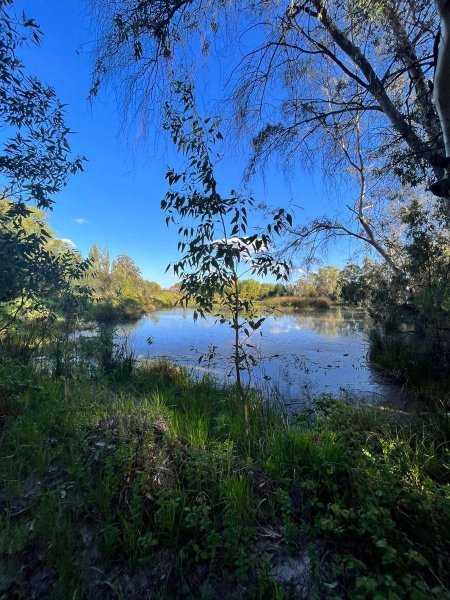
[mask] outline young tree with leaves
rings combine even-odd
[[[214,171],[215,161],[219,158],[215,149],[216,142],[222,138],[217,121],[201,118],[197,113],[191,87],[178,81],[173,87],[179,105],[166,104],[167,119],[165,127],[169,132],[173,142],[184,157],[188,166],[186,170],[179,172],[169,168],[166,175],[170,188],[161,206],[167,214],[166,221],[177,225],[180,238],[178,248],[182,255],[179,261],[171,265],[175,274],[181,278],[181,303],[186,305],[193,300],[195,304],[194,319],[211,313],[223,324],[228,324],[233,331],[233,350],[231,358],[233,363],[237,392],[242,405],[245,439],[248,443],[250,433],[248,396],[250,391],[244,384],[242,377],[244,371],[249,372],[256,363],[251,336],[261,328],[265,318],[256,316],[251,298],[241,294],[240,282],[248,274],[263,276],[270,274],[278,280],[285,280],[289,272],[289,264],[275,260],[270,251],[274,236],[281,234],[287,224],[292,223],[290,215],[281,210],[273,214],[273,220],[264,230],[257,233],[250,233],[248,229],[248,211],[253,205],[253,199],[242,196],[233,189],[229,195],[221,195]]]

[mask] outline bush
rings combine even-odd
[[[391,374],[407,384],[409,392],[428,401],[448,401],[450,397],[450,373],[443,365],[445,358],[437,360],[435,356],[436,349],[432,339],[425,337],[419,337],[415,332],[403,333],[384,333],[378,329],[373,329],[369,334],[370,352],[370,357],[372,361],[385,369]]]
[[[36,375],[32,369],[16,358],[12,358],[6,355],[2,352],[0,355],[0,426],[3,419],[18,414],[18,403],[19,399],[24,392],[31,389],[37,389],[38,379]]]

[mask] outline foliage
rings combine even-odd
[[[416,199],[402,211],[402,221],[407,230],[400,272],[395,272],[381,264],[366,259],[362,266],[348,265],[340,273],[341,298],[346,302],[365,306],[372,316],[376,330],[371,337],[372,357],[406,381],[415,389],[421,389],[421,380],[425,383],[437,377],[445,378],[448,365],[450,334],[448,325],[450,317],[450,285],[449,281],[450,261],[448,231],[442,227],[441,215]]]
[[[165,127],[170,133],[174,144],[184,156],[189,166],[186,171],[178,173],[169,168],[166,175],[170,188],[161,204],[167,215],[165,222],[177,224],[181,240],[177,245],[183,257],[173,265],[174,274],[181,277],[181,303],[185,305],[193,299],[197,307],[193,318],[214,312],[214,302],[218,301],[219,309],[215,315],[220,322],[228,324],[234,335],[232,359],[238,389],[243,407],[246,438],[249,433],[247,392],[243,389],[241,373],[245,371],[249,372],[256,362],[251,350],[250,336],[262,326],[265,318],[255,315],[251,299],[256,296],[258,285],[251,280],[239,283],[245,272],[261,276],[272,275],[278,280],[287,279],[289,268],[288,263],[275,260],[270,251],[275,235],[280,235],[288,223],[292,225],[292,217],[282,209],[275,212],[272,222],[262,232],[249,235],[247,230],[248,224],[247,210],[253,207],[253,199],[243,197],[232,189],[228,197],[220,195],[214,172],[214,160],[218,158],[214,150],[215,141],[223,139],[216,123],[211,123],[209,118],[203,119],[197,114],[191,88],[186,84],[175,82],[174,89],[181,105],[178,111],[166,103],[167,121]],[[247,290],[242,294],[243,284]]]
[[[448,422],[406,422],[388,412],[365,406],[352,406],[325,396],[288,423],[253,394],[250,403],[251,446],[242,444],[242,420],[238,413],[239,399],[232,387],[219,387],[207,378],[194,383],[183,369],[166,362],[144,364],[113,379],[101,373],[80,372],[66,400],[60,381],[41,372],[38,376],[28,368],[19,372],[24,386],[9,396],[9,412],[3,423],[3,439],[0,451],[2,592],[6,596],[89,597],[107,590],[112,598],[139,598],[153,593],[163,598],[240,597],[244,586],[250,598],[322,598],[443,598],[448,595],[450,506],[448,494],[449,460]],[[272,567],[279,561],[306,555],[316,567],[303,575],[306,586],[302,595],[293,591],[296,585],[277,580]],[[0,366],[2,381],[18,374],[17,365],[3,361]],[[39,548],[39,560],[32,559]]]
[[[370,357],[373,362],[402,383],[406,389],[409,396],[420,400],[428,412],[432,413],[436,408],[448,411],[450,383],[449,371],[446,366],[447,356],[438,356],[434,347],[427,338],[420,337],[413,332],[402,332],[388,333],[375,329],[369,335],[370,349]]]
[[[83,354],[93,358],[95,362],[98,366],[101,374],[116,379],[123,380],[130,376],[136,364],[136,358],[133,352],[128,349],[126,341],[116,342],[117,330],[113,325],[102,323],[98,329],[98,335],[87,338],[84,342]]]
[[[348,301],[361,302],[368,308],[378,332],[372,339],[374,353],[378,362],[383,362],[382,355],[385,347],[387,361],[391,363],[391,370],[398,371],[406,380],[411,378],[416,364],[418,374],[424,376],[427,368],[431,377],[437,372],[445,373],[448,368],[449,346],[450,342],[448,325],[450,317],[449,311],[450,285],[449,281],[450,261],[448,232],[440,227],[439,214],[423,205],[413,202],[410,207],[404,209],[402,218],[408,229],[401,273],[395,273],[378,263],[366,260],[362,267],[351,266],[343,270],[341,277],[343,298]],[[410,350],[406,352],[411,358],[409,368],[401,357],[409,344]],[[396,346],[403,349],[398,354],[397,364],[393,364],[395,353],[391,349]],[[388,335],[384,342],[373,342],[384,334]],[[398,339],[394,341],[395,333]]]
[[[44,213],[25,206],[20,217],[14,216],[15,210],[13,203],[5,200],[0,200],[0,261],[2,268],[0,275],[0,332],[8,328],[17,317],[31,315],[35,318],[39,315],[59,314],[78,304],[80,309],[90,292],[85,280],[86,272],[90,263],[81,259],[80,255],[71,249],[63,242],[57,239],[47,225]]]
[[[306,298],[312,298],[323,297],[327,298],[331,301],[337,301],[340,295],[340,283],[339,279],[340,271],[336,266],[325,266],[320,268],[315,272],[309,272],[297,281],[294,288],[294,293],[299,296]]]
[[[0,330],[6,328],[22,309],[34,310],[45,305],[48,309],[47,296],[55,291],[62,293],[66,290],[68,281],[81,279],[87,266],[72,252],[60,245],[56,250],[55,242],[49,243],[50,234],[41,214],[34,212],[30,206],[34,203],[38,208],[49,209],[53,202],[53,196],[65,186],[69,175],[82,170],[83,159],[79,157],[72,159],[68,142],[70,131],[64,121],[64,106],[58,99],[54,91],[26,73],[25,68],[16,53],[28,40],[38,44],[41,33],[36,22],[23,16],[22,20],[18,19],[12,11],[10,0],[1,0],[0,5],[0,126],[4,132],[2,153],[0,157],[0,171],[2,178],[0,217],[0,302],[13,304],[6,320],[0,325]]]
[[[287,284],[277,283],[270,283],[260,282],[254,279],[240,279],[238,286],[240,295],[244,298],[248,298],[252,300],[262,300],[275,298],[289,295],[291,292],[291,286]]]
[[[258,298],[261,294],[261,284],[257,281],[253,279],[246,279],[238,282],[238,289],[239,293],[242,297],[247,299],[254,300]]]
[[[161,286],[156,282],[150,281],[146,281],[146,285],[149,290],[152,294],[157,294],[161,292],[162,290]]]
[[[450,239],[448,229],[442,228],[442,219],[440,214],[415,202],[403,212],[403,220],[408,227],[408,234],[406,248],[405,270],[409,279],[413,294],[413,304],[415,311],[415,322],[419,335],[425,335],[436,347],[437,352],[443,352],[448,354],[450,341],[448,327],[450,316]]]
[[[371,263],[367,261],[366,266],[349,265],[342,270],[335,266],[324,266],[303,275],[293,284],[279,284],[261,283],[254,279],[240,279],[238,286],[240,295],[244,298],[252,300],[264,301],[264,305],[278,307],[283,306],[292,307],[298,310],[306,308],[329,308],[333,303],[342,302],[352,305],[362,304],[369,299],[368,280],[367,274]]]
[[[158,308],[172,308],[180,296],[163,289],[156,283],[144,281],[140,270],[134,262],[131,257],[122,255],[117,257],[116,261],[111,261],[107,249],[100,250],[95,244],[91,249],[89,256],[90,264],[89,279],[94,291],[93,300],[89,313],[95,319],[104,323],[139,319],[143,315]]]
[[[439,434],[438,428],[430,436],[422,424],[417,427],[382,415],[379,411],[364,407],[357,409],[325,398],[317,403],[314,411],[300,415],[300,433],[296,446],[301,454],[291,454],[293,465],[298,465],[298,478],[305,490],[312,489],[317,499],[317,524],[322,534],[334,536],[338,555],[336,565],[337,573],[351,581],[351,597],[358,598],[390,597],[395,598],[413,597],[426,598],[449,593],[442,587],[449,578],[448,568],[438,559],[441,576],[431,585],[425,573],[435,559],[434,549],[430,554],[430,544],[436,543],[439,548],[438,554],[442,557],[449,551],[444,538],[449,527],[448,496],[445,490],[448,479],[447,467],[449,456],[448,437],[440,447],[433,436]],[[314,449],[312,439],[322,440],[319,448]],[[323,506],[327,507],[326,514],[320,514]],[[321,469],[320,457],[325,463]]]
[[[368,299],[369,291],[367,287],[367,280],[364,267],[352,264],[347,264],[342,270],[339,275],[339,280],[340,294],[343,301],[355,306],[363,304]]]

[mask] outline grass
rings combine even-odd
[[[436,404],[441,404],[445,413],[450,407],[450,372],[440,362],[442,357],[436,354],[436,350],[429,346],[424,338],[420,339],[411,334],[383,334],[374,329],[370,335],[370,358],[377,365],[381,367],[389,374],[404,384],[409,394],[425,402],[428,409],[435,410]]]
[[[289,309],[297,311],[314,310],[329,310],[334,305],[328,298],[323,296],[315,297],[283,296],[279,297],[270,297],[260,300],[255,301],[255,305],[262,307],[268,307],[278,309]]]
[[[66,395],[62,380],[3,359],[1,369],[0,525],[0,598],[211,598],[285,599],[289,598],[420,599],[449,597],[450,519],[448,415],[438,413],[425,422],[404,421],[384,410],[346,404],[327,396],[289,420],[269,409],[255,392],[251,400],[251,448],[244,446],[240,409],[233,388],[218,386],[209,377],[195,383],[183,369],[165,361],[148,363],[123,374],[75,371]],[[288,556],[300,570],[290,581],[276,569]]]

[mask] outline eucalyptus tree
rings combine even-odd
[[[66,289],[68,280],[76,280],[82,277],[88,265],[65,247],[56,252],[51,249],[49,243],[51,236],[43,220],[37,217],[32,208],[51,209],[54,197],[66,184],[69,175],[82,170],[84,158],[71,156],[68,140],[70,132],[64,121],[64,106],[57,97],[55,91],[28,74],[18,55],[21,47],[28,42],[39,44],[41,32],[37,23],[24,15],[20,18],[14,14],[12,0],[0,0],[0,130],[2,134],[2,147],[0,153],[0,197],[3,201],[0,214],[0,303],[15,302],[13,312],[8,314],[14,316],[24,308],[35,308],[47,302],[52,291]],[[9,317],[1,327],[7,326],[11,321]]]
[[[292,223],[291,216],[282,209],[275,212],[270,223],[256,233],[250,232],[248,226],[248,212],[255,202],[232,189],[228,195],[221,194],[215,175],[215,163],[219,157],[214,146],[223,137],[218,128],[219,123],[208,118],[203,119],[196,111],[192,88],[184,83],[177,82],[173,85],[175,92],[175,102],[166,103],[166,128],[169,132],[173,142],[184,157],[187,169],[180,171],[168,169],[166,177],[170,187],[162,204],[167,223],[178,225],[180,260],[169,266],[181,280],[181,304],[195,303],[194,319],[212,313],[222,324],[226,324],[233,330],[233,344],[232,359],[237,391],[242,404],[245,440],[249,440],[249,423],[248,388],[242,380],[242,372],[250,371],[257,362],[251,337],[263,324],[265,318],[256,315],[251,298],[242,295],[240,283],[249,274],[261,276],[271,275],[278,280],[288,279],[289,265],[274,258],[271,252],[274,236],[281,235],[286,226]]]
[[[449,93],[450,87],[450,0],[435,0],[440,22],[439,32],[435,42],[435,70],[433,95],[435,104],[437,110],[444,139],[445,151],[445,160],[442,162],[445,169],[445,176],[430,187],[434,194],[444,196],[448,198],[450,195],[450,97]]]
[[[442,179],[447,162],[444,138],[448,129],[448,70],[446,66],[450,50],[447,44],[449,1],[442,0],[334,0],[223,2],[193,0],[147,1],[93,0],[99,31],[93,91],[112,73],[123,75],[136,107],[144,108],[153,89],[160,89],[163,74],[191,70],[194,57],[207,51],[216,40],[234,50],[234,74],[232,78],[237,118],[254,136],[254,161],[281,150],[284,157],[317,152],[317,146],[330,141],[327,129],[330,123],[344,138],[353,131],[356,116],[364,120],[368,131],[364,145],[366,155],[378,170],[393,173],[403,182],[415,183]],[[433,191],[448,197],[446,178]],[[434,94],[438,113],[433,102],[433,67],[437,64]],[[440,43],[435,44],[439,22],[443,23]]]

